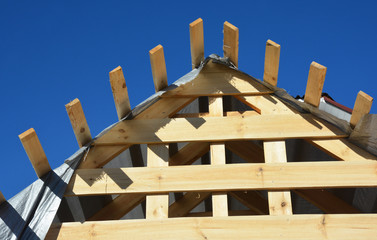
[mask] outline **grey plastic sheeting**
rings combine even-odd
[[[55,169],[33,183],[8,201],[0,205],[0,239],[44,239],[58,209],[68,183],[84,154],[91,149],[89,144],[79,150],[68,159],[59,167]],[[306,103],[300,102],[293,98],[283,89],[272,86],[238,70],[227,58],[222,58],[216,55],[212,54],[204,60],[198,68],[193,70],[162,91],[156,93],[133,109],[124,119],[131,119],[143,111],[157,101],[162,94],[167,91],[189,82],[195,78],[209,61],[227,66],[242,73],[259,82],[274,91],[276,96],[291,106],[302,112],[309,112],[333,124],[345,132],[351,134],[349,139],[356,144],[377,156],[377,115],[370,114],[366,116],[359,122],[354,131],[349,126],[348,122],[339,119]],[[101,132],[96,138],[100,137],[117,124],[117,122]]]

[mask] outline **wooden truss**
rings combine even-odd
[[[374,239],[377,234],[377,214],[364,214],[326,189],[345,187],[377,187],[377,157],[350,143],[347,139],[348,135],[325,121],[311,115],[298,112],[273,95],[273,91],[248,76],[227,67],[209,62],[198,76],[189,83],[166,92],[153,104],[131,120],[122,120],[131,110],[126,85],[121,66],[110,72],[110,81],[119,122],[115,127],[93,141],[80,103],[77,99],[66,105],[73,129],[80,147],[92,142],[90,148],[67,188],[65,196],[114,194],[119,195],[85,222],[64,223],[50,227],[47,239],[216,239]],[[340,162],[287,162],[285,139],[304,139]],[[147,166],[135,168],[101,169],[105,164],[135,144],[147,144]],[[35,132],[32,128],[19,136],[39,177],[51,170]],[[304,102],[318,108],[327,68],[313,61],[310,67]],[[281,46],[268,39],[266,46],[264,82],[273,86],[277,86],[280,50]],[[160,45],[149,51],[155,90],[159,91],[168,87],[163,47]],[[203,21],[199,19],[190,24],[192,67],[197,68],[204,59]],[[238,62],[238,28],[225,21],[224,26],[224,54],[237,68]],[[323,215],[294,215],[292,211],[291,190],[327,213]],[[361,117],[369,112],[373,99],[361,91],[357,97],[350,125],[355,126]],[[205,113],[180,114],[180,110],[201,96],[209,97],[209,111]],[[254,110],[252,111],[223,111],[223,96],[233,96]],[[136,220],[118,220],[143,201],[146,201],[146,219]],[[225,148],[246,160],[246,164],[225,164]],[[212,196],[212,212],[190,213],[193,208]],[[250,209],[246,211],[233,211],[228,209],[228,195],[236,199]],[[206,153],[210,153],[211,165],[179,166],[191,164]],[[189,142],[174,154],[169,154],[169,148],[178,142]],[[168,192],[186,192],[183,196],[170,204]],[[268,199],[264,197],[258,190],[268,190]],[[259,145],[249,140],[262,140],[263,144]]]

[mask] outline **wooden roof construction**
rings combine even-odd
[[[239,29],[228,22],[224,22],[224,58],[230,65],[221,64],[213,58],[204,59],[203,20],[198,19],[190,24],[190,40],[193,72],[198,74],[191,80],[177,86],[168,86],[163,48],[160,44],[149,52],[155,89],[158,94],[153,102],[137,114],[130,115],[131,110],[125,79],[120,66],[110,72],[110,81],[119,122],[93,140],[79,100],[71,101],[66,107],[79,147],[86,147],[88,150],[75,171],[65,191],[65,198],[81,196],[113,196],[104,206],[82,222],[65,222],[52,224],[45,239],[377,239],[377,213],[364,213],[328,189],[343,188],[377,188],[377,157],[349,141],[350,133],[309,112],[303,112],[288,103],[275,94],[278,81],[280,45],[270,40],[266,44],[265,62],[263,83],[237,70]],[[30,129],[19,136],[39,178],[51,170],[35,131]],[[320,101],[327,68],[313,61],[309,70],[304,104],[312,108],[318,108]],[[287,140],[300,139],[337,161],[303,161],[287,162]],[[130,147],[145,143],[147,151],[145,167],[142,162],[126,168],[102,168]],[[373,99],[361,91],[357,96],[350,123],[350,129],[356,126],[360,119],[369,113]],[[295,214],[291,194],[300,196],[321,210],[322,214]],[[120,219],[134,208],[145,201],[145,219]],[[186,113],[182,110],[195,101],[209,105],[196,112]],[[206,199],[211,201],[211,208],[201,212],[191,212]],[[245,106],[246,111],[225,106],[230,98]],[[238,200],[247,210],[233,210],[229,203],[230,198]],[[227,150],[243,159],[244,163],[234,163],[227,160]],[[210,164],[192,164],[206,154],[210,157]],[[169,193],[181,193],[173,202],[169,197]]]

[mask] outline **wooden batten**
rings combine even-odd
[[[152,73],[155,89],[156,92],[160,91],[168,86],[167,78],[167,74],[165,60],[163,48],[161,45],[156,46],[156,47],[149,51],[151,65]]]
[[[277,84],[279,66],[280,52],[280,45],[270,40],[267,40],[266,45],[265,58],[264,73],[263,80],[268,83],[274,86],[278,85]]]
[[[0,204],[6,201],[5,197],[4,196],[0,190]]]
[[[224,34],[223,47],[224,57],[228,57],[233,64],[237,67],[238,67],[238,61],[239,41],[239,29],[233,25],[226,21],[224,24],[224,28],[223,32]]]
[[[359,91],[354,106],[350,121],[350,125],[354,128],[359,121],[364,115],[369,113],[373,102],[373,98],[367,94],[361,91]]]
[[[308,78],[305,95],[304,100],[305,102],[317,107],[319,106],[321,97],[327,69],[326,67],[319,64],[315,62],[311,62]]]
[[[114,100],[119,121],[120,120],[126,116],[131,110],[127,87],[122,69],[119,65],[118,67],[113,70],[109,73],[110,82]]]
[[[92,139],[89,127],[86,120],[80,101],[77,98],[65,105],[67,113],[69,117],[75,136],[78,143],[80,147],[81,147],[89,143]]]
[[[203,25],[203,21],[200,17],[198,19],[189,24],[190,32],[190,45],[191,49],[192,69],[193,69],[199,66],[200,64],[204,59],[204,42]]]
[[[51,170],[51,168],[48,161],[37,135],[34,129],[32,128],[19,135],[19,137],[24,148],[31,162],[36,173],[39,178],[43,176]]]

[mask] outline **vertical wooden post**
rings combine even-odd
[[[280,50],[280,45],[270,40],[267,40],[266,45],[265,58],[264,73],[263,80],[268,83],[274,86],[278,85],[277,84],[279,66]]]
[[[223,47],[224,57],[228,57],[233,64],[237,67],[238,67],[238,58],[239,38],[239,29],[233,25],[226,21],[224,24],[224,36]]]
[[[126,84],[122,69],[119,65],[118,67],[113,70],[109,73],[110,82],[114,100],[115,105],[118,117],[119,121],[120,120],[126,116],[131,110],[131,108],[128,93]]]
[[[228,211],[227,192],[220,192],[218,193],[212,193],[212,206],[213,216],[228,216]],[[222,143],[212,143],[210,146],[210,151],[211,165],[219,165],[226,164],[225,151],[225,145]],[[210,116],[223,116],[223,101],[222,97],[209,97],[209,112]]]
[[[307,84],[304,100],[305,102],[317,107],[319,106],[321,97],[327,69],[326,67],[319,64],[315,62],[312,62],[310,67]]]
[[[82,107],[80,102],[77,98],[65,105],[75,136],[80,147],[84,146],[85,145],[90,142],[92,138],[90,132]]]
[[[200,17],[198,19],[189,24],[190,32],[190,45],[191,49],[192,69],[193,69],[199,66],[200,64],[204,59],[204,42],[203,25],[203,21]]]
[[[48,173],[51,169],[44,151],[41,145],[37,135],[34,129],[32,128],[19,135],[19,137],[24,148],[31,162],[36,173],[39,178]]]
[[[268,195],[269,209],[270,215],[292,215],[292,211],[291,196],[290,191],[268,191]],[[264,141],[264,145],[265,163],[282,163],[287,162],[286,153],[285,141]]]
[[[159,194],[155,195],[146,195],[146,219],[159,219],[168,217],[169,199],[169,194]],[[169,154],[168,145],[151,145],[151,144],[147,146],[147,167],[153,167],[168,166]]]
[[[353,127],[355,127],[360,119],[364,116],[364,115],[369,113],[373,102],[373,98],[367,94],[361,91],[359,91],[359,92],[356,99],[352,113],[350,121],[350,125]]]
[[[163,48],[161,45],[156,46],[156,47],[149,51],[153,79],[155,87],[155,91],[157,92],[167,87],[168,85],[167,78],[167,74],[165,60]]]

